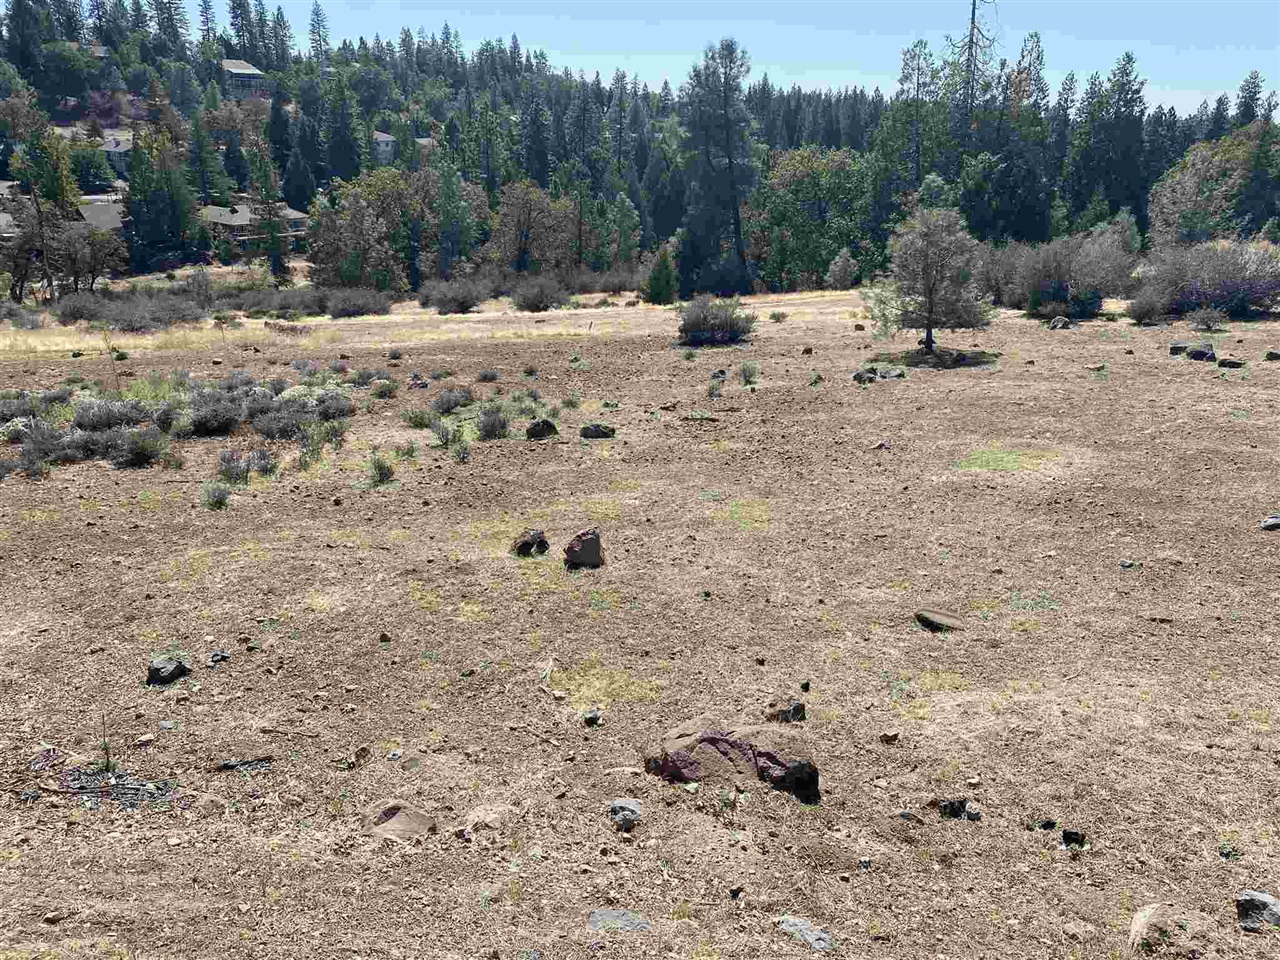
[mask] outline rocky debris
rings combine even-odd
[[[591,930],[599,932],[648,932],[651,928],[651,922],[638,913],[627,909],[608,908],[593,910],[588,919],[588,925]]]
[[[758,725],[727,722],[711,714],[692,719],[669,731],[663,741],[647,753],[645,769],[669,781],[687,783],[724,779],[732,780],[747,775],[754,776],[778,790],[792,794],[806,804],[820,803],[819,771],[801,734],[792,726]]]
[[[1106,371],[1107,367],[1105,363],[1086,365],[1086,371],[1094,373],[1101,373]]]
[[[861,323],[855,323],[854,328],[855,332],[864,332],[866,329],[865,325]]]
[[[640,801],[634,798],[616,798],[610,802],[609,811],[609,819],[620,832],[629,833],[642,821],[643,817]]]
[[[373,758],[373,754],[371,748],[366,744],[358,747],[352,754],[339,758],[336,762],[339,768],[346,770],[352,770],[360,768],[370,762]]]
[[[1217,359],[1214,347],[1211,342],[1204,342],[1192,345],[1187,350],[1185,355],[1190,359],[1194,361],[1211,362]]]
[[[145,802],[157,801],[169,797],[178,787],[177,781],[151,781],[138,777],[118,768],[110,770],[103,769],[99,763],[88,766],[71,768],[62,772],[58,778],[58,786],[61,792],[78,795],[86,806],[96,809],[100,801],[109,799],[127,807],[134,808]]]
[[[807,346],[802,349],[801,354],[803,356],[809,356],[813,355],[813,349],[811,346]]]
[[[1080,850],[1084,849],[1088,846],[1086,836],[1084,832],[1071,829],[1062,829],[1061,834],[1062,847],[1065,849],[1075,849]]]
[[[834,950],[836,945],[831,933],[817,927],[809,921],[803,918],[787,915],[778,918],[777,923],[780,931],[805,944],[812,950],[819,952],[830,952]]]
[[[159,657],[153,659],[149,664],[146,683],[151,686],[162,686],[170,684],[190,674],[190,665],[183,659],[176,657]]]
[[[1236,903],[1237,916],[1240,928],[1247,932],[1262,932],[1267,925],[1280,927],[1280,899],[1265,892],[1253,890],[1244,890],[1237,896]]]
[[[1238,848],[1231,844],[1224,843],[1219,845],[1218,851],[1221,858],[1230,861],[1236,861],[1242,859],[1243,854]]]
[[[871,365],[853,373],[850,379],[854,382],[863,384],[883,380],[905,379],[906,374],[901,368],[884,365]]]
[[[1055,317],[1048,321],[1047,328],[1052,331],[1068,329],[1072,328],[1072,322],[1069,318],[1060,315]]]
[[[1222,357],[1217,360],[1217,365],[1219,368],[1232,369],[1240,369],[1246,366],[1245,361],[1239,359]]]
[[[1168,902],[1150,904],[1137,911],[1131,921],[1128,945],[1131,953],[1140,956],[1157,956],[1190,960],[1210,956],[1211,942],[1217,932],[1217,924],[1213,919],[1197,911],[1181,910]]]
[[[363,813],[363,832],[376,838],[397,841],[408,841],[417,837],[438,833],[437,821],[411,803],[397,799],[384,799],[373,802]]]
[[[1260,529],[1264,531],[1273,531],[1280,530],[1280,513],[1274,513],[1265,518],[1260,525]]]
[[[932,632],[953,631],[960,631],[964,629],[964,621],[958,614],[933,608],[923,608],[915,612],[915,619],[924,627]]]
[[[564,548],[565,565],[571,569],[582,568],[599,568],[604,562],[600,532],[598,528],[592,528],[578,532]]]
[[[1185,354],[1192,344],[1186,341],[1175,341],[1170,343],[1169,350],[1170,356],[1177,356]]]
[[[601,724],[603,715],[601,710],[597,707],[593,707],[584,711],[582,715],[582,719],[585,726],[592,727],[596,727]]]
[[[511,552],[520,557],[525,558],[546,553],[549,549],[549,543],[543,530],[530,528],[526,528],[512,543]]]
[[[584,439],[609,439],[614,437],[616,433],[616,429],[610,425],[598,422],[594,422],[583,425],[580,429],[580,437]]]
[[[1267,350],[1264,354],[1263,360],[1267,361],[1280,361],[1280,351],[1272,350]]]
[[[540,440],[552,438],[558,436],[558,429],[555,423],[551,420],[547,418],[540,418],[532,421],[526,429],[526,438],[529,440]]]
[[[971,806],[967,798],[957,798],[936,801],[942,819],[963,819],[975,822],[981,820],[982,814],[978,808]]]
[[[764,716],[766,721],[781,723],[795,723],[804,721],[806,717],[806,708],[804,702],[793,699],[785,699],[772,702],[766,706]]]
[[[709,379],[713,381],[724,381],[728,379],[728,373],[726,369],[721,368],[713,371],[712,372]]]
[[[900,740],[901,735],[898,729],[880,732],[879,739],[882,744],[889,745],[897,744]]]
[[[918,814],[910,810],[904,809],[898,811],[896,815],[897,818],[912,824],[921,825],[925,822]]]
[[[469,840],[477,833],[486,830],[499,831],[521,811],[508,804],[485,804],[472,809],[454,829],[454,835],[459,838]]]
[[[220,762],[213,768],[213,772],[248,772],[258,770],[269,769],[274,761],[274,757],[270,755],[242,759],[232,759]]]
[[[230,661],[232,657],[230,653],[222,650],[214,650],[208,655],[207,665],[209,669],[216,669],[219,664]]]

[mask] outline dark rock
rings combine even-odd
[[[541,440],[558,436],[558,429],[556,425],[552,420],[545,418],[533,420],[526,429],[526,438],[530,440]]]
[[[1245,361],[1234,358],[1225,358],[1218,358],[1217,364],[1219,368],[1232,369],[1240,369],[1245,367]]]
[[[923,819],[913,811],[904,809],[895,814],[897,818],[910,823],[919,825],[924,823]]]
[[[1241,851],[1233,845],[1224,843],[1219,845],[1219,855],[1223,860],[1234,861],[1242,859],[1243,855]]]
[[[1262,521],[1260,528],[1264,531],[1273,531],[1280,530],[1280,512],[1269,516]]]
[[[181,659],[173,657],[161,657],[152,660],[148,668],[147,685],[161,686],[168,685],[190,674],[190,667],[188,663]]]
[[[710,374],[710,379],[714,381],[718,380],[720,381],[724,381],[728,379],[728,371],[722,368],[714,371]]]
[[[1070,329],[1072,325],[1072,321],[1068,318],[1064,316],[1057,316],[1048,321],[1048,329],[1052,331]]]
[[[864,332],[866,328],[864,324],[860,323],[855,323],[854,328],[855,332]]]
[[[1210,342],[1204,342],[1190,346],[1186,352],[1186,356],[1193,361],[1211,362],[1217,359],[1213,344]]]
[[[515,539],[511,547],[511,551],[520,557],[525,558],[535,555],[545,554],[549,548],[549,543],[543,530],[527,528]]]
[[[771,702],[765,709],[765,720],[780,723],[792,723],[804,721],[806,717],[806,708],[803,702],[792,699]]]
[[[609,814],[610,820],[619,831],[629,833],[642,821],[643,817],[640,801],[634,798],[618,798],[610,801]]]
[[[1135,561],[1128,559],[1121,559],[1119,562],[1119,567],[1126,570],[1135,568],[1139,565]]]
[[[830,932],[820,929],[807,920],[799,917],[791,916],[782,916],[777,920],[779,930],[796,940],[805,944],[812,950],[818,952],[830,952],[834,951],[836,944]]]
[[[599,932],[613,931],[618,932],[648,932],[651,928],[650,921],[634,911],[626,909],[596,909],[589,915],[588,925],[591,930]]]
[[[943,800],[938,803],[938,807],[940,814],[943,819],[962,819],[966,817],[968,806],[968,802],[967,798],[957,798],[953,799]]]
[[[1280,351],[1269,350],[1265,352],[1263,359],[1266,361],[1280,361]]]
[[[1125,355],[1134,355],[1135,351],[1131,348],[1127,348],[1123,351]]]
[[[1064,829],[1061,833],[1062,844],[1064,848],[1073,849],[1083,849],[1086,845],[1086,836],[1084,832],[1070,829]]]
[[[739,885],[729,888],[729,897],[734,900],[738,900],[745,891],[746,887]]]
[[[896,730],[888,730],[880,733],[879,739],[882,744],[889,745],[893,745],[898,743],[901,736],[900,731]]]
[[[1184,341],[1173,341],[1169,347],[1169,352],[1170,356],[1176,356],[1184,354],[1190,349],[1191,343]]]
[[[582,717],[584,725],[590,727],[596,727],[600,725],[602,721],[602,711],[598,708],[593,707],[588,709],[583,713]]]
[[[1240,928],[1247,932],[1262,932],[1266,925],[1280,926],[1280,900],[1265,892],[1253,890],[1244,890],[1237,896],[1236,909]]]
[[[1058,825],[1056,820],[1052,819],[1041,819],[1035,826],[1039,829],[1046,832],[1056,830]]]
[[[613,426],[598,422],[594,422],[582,426],[580,429],[580,437],[584,439],[608,439],[615,436],[616,430]]]
[[[170,731],[176,729],[178,725],[176,721],[168,720],[163,720],[158,723],[161,730]]]
[[[932,632],[953,631],[959,631],[964,629],[964,620],[957,614],[932,608],[922,608],[915,613],[915,619],[923,626]]]
[[[871,870],[872,866],[871,858],[867,857],[860,857],[858,863],[859,869],[866,871]]]
[[[745,775],[753,775],[778,790],[792,794],[806,804],[820,803],[819,771],[801,734],[791,726],[757,725],[726,722],[714,716],[701,716],[671,730],[660,744],[649,751],[645,765],[649,772],[673,782],[701,782],[718,778],[733,781]]]
[[[802,349],[801,354],[803,356],[811,356],[813,353],[813,349],[811,346],[807,346]]]
[[[578,532],[564,548],[565,565],[572,569],[581,568],[596,568],[601,566],[604,562],[600,532],[596,527]]]
[[[207,663],[209,669],[215,669],[220,663],[229,662],[232,658],[231,654],[225,651],[219,650],[215,650],[210,652]]]
[[[811,686],[811,682],[807,679],[800,682],[800,688],[802,692],[809,692]]]
[[[902,368],[885,365],[870,365],[852,374],[851,379],[856,383],[867,383],[884,380],[904,379],[906,375]]]

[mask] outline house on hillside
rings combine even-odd
[[[115,171],[123,177],[127,177],[129,166],[129,155],[132,148],[132,140],[116,136],[112,136],[103,141],[102,148],[108,162]]]
[[[265,236],[259,228],[259,218],[254,215],[248,204],[236,206],[224,207],[211,205],[202,207],[199,212],[200,219],[215,233],[222,233],[236,246],[246,251]],[[280,203],[277,207],[277,214],[283,223],[282,235],[289,239],[291,247],[296,248],[299,240],[305,237],[309,222],[309,215]]]
[[[269,99],[271,95],[270,85],[264,73],[245,60],[225,59],[220,62],[225,81],[226,98],[233,100],[260,99]]]
[[[394,161],[397,149],[397,140],[393,135],[379,131],[374,131],[372,135],[372,153],[375,163],[379,165],[385,165]]]
[[[81,52],[98,61],[105,60],[111,54],[106,46],[101,44],[82,44],[76,41],[67,42],[67,46],[74,50]]]
[[[80,205],[79,212],[83,220],[95,229],[118,233],[122,232],[124,209],[123,204],[116,202],[100,202],[98,203],[87,203]]]

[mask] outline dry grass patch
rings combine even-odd
[[[1057,458],[1058,454],[1051,451],[1010,449],[993,446],[976,449],[951,465],[955,470],[966,471],[1014,472],[1038,467],[1043,462]]]
[[[599,652],[593,652],[579,665],[567,671],[553,671],[551,677],[552,686],[567,692],[571,705],[581,708],[596,706],[604,708],[618,702],[631,702],[652,700],[658,695],[658,685],[653,682],[639,679],[626,670],[605,666]]]
[[[761,499],[735,499],[728,502],[725,507],[716,511],[714,516],[718,519],[734,523],[742,530],[749,531],[767,529],[771,520],[771,511],[769,502]]]

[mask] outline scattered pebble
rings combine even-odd
[[[602,711],[598,708],[593,707],[583,712],[582,717],[584,725],[591,727],[598,727],[602,722]]]

